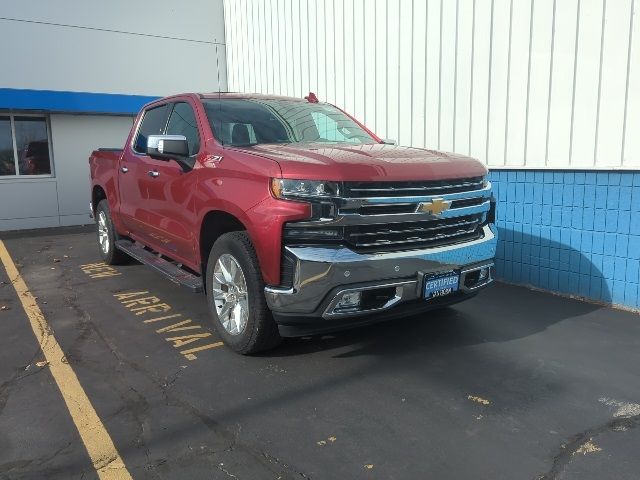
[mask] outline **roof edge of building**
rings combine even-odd
[[[105,114],[133,115],[137,113],[143,105],[159,98],[158,96],[133,95],[129,94],[43,90],[5,88],[0,88],[0,110],[28,110],[67,113],[82,113]]]

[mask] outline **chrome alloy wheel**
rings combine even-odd
[[[109,250],[109,238],[106,215],[104,211],[100,211],[98,215],[98,238],[101,249],[104,254],[107,254]]]
[[[249,310],[247,287],[245,276],[238,262],[232,255],[225,253],[220,256],[216,262],[214,269],[212,283],[213,295],[213,299],[217,314],[221,323],[227,332],[232,335],[237,335],[243,332],[248,322]]]

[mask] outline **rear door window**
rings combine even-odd
[[[149,135],[160,135],[164,133],[164,130],[167,123],[167,118],[169,111],[169,104],[165,104],[160,106],[151,108],[145,111],[143,118],[134,143],[134,151],[141,154],[146,153],[147,143],[147,139]]]

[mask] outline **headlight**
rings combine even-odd
[[[273,178],[271,181],[271,190],[274,197],[283,199],[290,198],[324,198],[335,197],[339,195],[339,186],[337,182],[306,180],[294,180]]]

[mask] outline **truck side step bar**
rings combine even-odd
[[[202,278],[183,269],[177,265],[168,261],[148,250],[136,243],[126,240],[119,240],[115,242],[115,247],[126,253],[133,258],[159,272],[173,282],[186,288],[196,294],[204,291]]]

